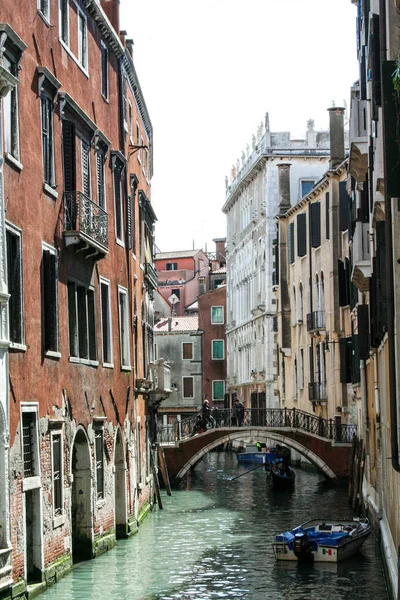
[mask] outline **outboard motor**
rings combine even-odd
[[[307,563],[313,562],[312,546],[310,542],[306,533],[297,533],[294,540],[293,549],[294,553],[300,562]]]

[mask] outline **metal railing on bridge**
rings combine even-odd
[[[291,409],[244,409],[243,414],[238,413],[235,409],[214,409],[208,419],[204,419],[201,412],[186,419],[165,426],[159,425],[157,429],[158,443],[163,444],[173,444],[179,441],[187,439],[199,433],[220,428],[236,428],[241,427],[245,428],[264,427],[282,429],[286,428],[297,429],[339,443],[351,443],[357,432],[357,426],[352,424],[344,424],[334,419],[325,419],[295,408]]]

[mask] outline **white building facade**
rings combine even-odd
[[[227,218],[227,390],[230,404],[238,397],[247,408],[278,408],[279,400],[276,390],[277,360],[274,333],[276,326],[276,301],[273,290],[274,256],[273,250],[277,235],[276,217],[278,213],[279,165],[290,165],[290,201],[293,206],[305,195],[322,176],[328,167],[329,155],[329,131],[314,131],[314,123],[311,119],[307,124],[306,140],[292,140],[289,132],[272,133],[269,129],[268,112],[264,123],[258,129],[257,136],[253,136],[252,151],[247,145],[247,151],[232,169],[230,182],[226,178],[226,201],[222,209]]]

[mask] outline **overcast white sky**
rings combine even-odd
[[[134,41],[134,60],[154,129],[154,174],[152,182],[152,202],[158,219],[155,238],[161,252],[206,247],[209,252],[214,250],[213,238],[226,236],[226,221],[221,209],[225,201],[225,176],[241,154],[268,110],[272,131],[291,131],[293,137],[304,137],[307,119],[314,118],[316,130],[328,128],[328,106],[349,103],[350,86],[357,78],[355,21],[356,9],[349,0],[143,0],[121,0],[121,26]]]

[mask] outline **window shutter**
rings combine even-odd
[[[89,360],[97,360],[96,343],[96,333],[95,310],[95,303],[94,290],[88,288],[87,293],[88,319],[88,331],[89,353]]]
[[[381,85],[380,62],[380,45],[379,16],[374,13],[372,21],[371,50],[371,57],[372,59],[371,63],[372,85],[372,97],[373,101],[376,106],[381,106]]]
[[[69,344],[70,356],[74,357],[78,357],[79,353],[78,346],[77,314],[76,307],[75,285],[74,282],[68,282],[67,286],[68,292],[68,311],[69,333]]]
[[[358,335],[359,356],[360,360],[367,360],[369,357],[369,332],[368,309],[368,305],[363,305],[359,304],[357,307]]]
[[[400,197],[400,146],[398,142],[398,123],[399,105],[398,96],[394,89],[393,82],[393,74],[397,66],[396,61],[384,61],[382,65],[382,78],[384,112],[383,112],[385,123],[385,135],[383,140],[386,163],[386,172],[385,189],[390,197]],[[371,170],[371,153],[373,156],[373,144],[370,144],[370,158],[369,165]]]
[[[347,350],[347,342],[345,338],[341,338],[339,341],[340,361],[340,382],[343,383],[347,383],[347,364],[346,366],[347,353],[346,348]]]
[[[132,237],[132,215],[131,200],[131,196],[129,193],[127,196],[126,210],[127,232],[128,249],[132,249],[133,242]]]
[[[89,199],[91,195],[90,168],[90,146],[88,142],[82,139],[81,148],[82,186],[82,191]]]
[[[22,318],[21,261],[21,253],[20,238],[7,231],[6,235],[7,251],[8,291],[10,295],[9,304],[9,315],[10,341],[17,343],[22,343]]]
[[[294,253],[294,222],[293,222],[289,224],[288,233],[288,253],[289,263],[292,264],[294,263],[295,254]]]
[[[387,331],[387,292],[386,277],[387,279],[386,252],[385,221],[378,221],[376,224],[376,261],[375,265],[376,271],[376,275],[378,310],[378,325],[380,330],[380,334],[383,338],[383,333]]]
[[[69,192],[76,191],[76,180],[75,135],[75,127],[72,122],[64,120],[62,125],[63,147],[63,157],[64,179],[64,191]]]
[[[362,51],[361,57],[360,74],[360,98],[361,100],[365,100],[367,99],[366,92],[366,61],[365,54],[366,50],[364,45]]]
[[[339,295],[339,306],[343,307],[348,304],[347,299],[347,294],[346,275],[344,262],[338,259],[338,273]]]
[[[306,239],[306,212],[301,214],[297,215],[297,253],[299,257],[303,257],[307,254]]]
[[[321,245],[321,215],[320,202],[315,202],[310,205],[311,229],[311,245],[314,249]]]
[[[82,286],[77,286],[77,294],[78,316],[78,328],[79,350],[79,357],[87,359],[88,357],[88,328],[86,306],[86,289]]]
[[[326,192],[325,199],[325,207],[326,227],[326,240],[330,239],[330,196],[329,192]]]
[[[350,207],[349,196],[346,189],[346,183],[347,182],[343,181],[339,183],[339,219],[340,231],[344,231],[349,229],[350,217]]]
[[[57,257],[48,250],[43,250],[43,281],[44,303],[43,318],[44,316],[44,350],[58,351],[57,311]]]
[[[105,191],[104,168],[104,154],[99,151],[96,155],[96,165],[97,183],[97,187],[98,203],[101,208],[105,209]]]
[[[118,239],[122,240],[122,225],[121,220],[122,222],[121,201],[121,169],[115,167],[114,172],[114,182],[115,204],[115,219],[116,235]]]
[[[355,384],[360,382],[360,366],[359,343],[359,336],[356,334],[354,334],[351,339],[351,364],[352,368],[351,379],[351,383]]]

